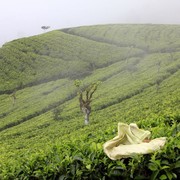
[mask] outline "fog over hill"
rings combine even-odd
[[[31,36],[36,34],[40,34],[44,32],[41,28],[42,25],[51,26],[50,30],[59,29],[70,27],[74,27],[87,25],[104,24],[125,24],[129,23],[138,24],[145,24],[149,23],[158,24],[180,24],[180,15],[179,11],[180,7],[180,0],[112,0],[72,0],[51,0],[25,0],[7,0],[5,1],[1,0],[0,13],[0,25],[1,29],[0,36],[0,46],[6,42],[15,39],[23,37]]]

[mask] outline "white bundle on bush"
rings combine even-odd
[[[137,125],[133,123],[130,124],[130,125],[122,123],[118,123],[118,136],[114,137],[113,139],[108,141],[103,145],[104,151],[110,159],[115,160],[132,156],[135,154],[148,154],[158,150],[162,148],[164,145],[166,141],[166,137],[162,137],[151,140],[147,140],[150,138],[151,134],[150,132],[145,130],[139,129]]]

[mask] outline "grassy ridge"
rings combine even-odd
[[[101,26],[83,27],[54,31],[38,36],[18,40],[5,44],[0,50],[0,74],[0,150],[0,178],[4,179],[27,178],[44,179],[51,178],[78,179],[82,177],[90,179],[98,179],[119,178],[134,179],[138,174],[143,178],[164,178],[169,179],[176,178],[178,174],[179,161],[178,140],[179,136],[180,98],[179,84],[180,70],[180,60],[179,45],[180,41],[179,26],[151,25],[105,25]],[[153,138],[164,136],[168,137],[168,141],[163,151],[150,155],[131,158],[124,161],[110,161],[103,152],[102,144],[116,135],[116,125],[120,122],[137,122],[140,127],[150,130]],[[98,80],[103,81],[94,95],[92,108],[93,108],[89,126],[83,126],[83,117],[79,109],[74,82],[75,78],[82,78],[84,87]],[[10,94],[15,91],[16,100],[13,105],[13,98]],[[137,162],[141,162],[141,168]],[[168,153],[172,155],[167,157]]]
[[[80,37],[76,37],[62,33],[64,32],[54,31],[49,33],[41,35],[37,37],[25,38],[20,40],[5,44],[0,51],[1,65],[1,77],[0,81],[1,85],[0,91],[3,93],[11,89],[20,88],[49,81],[54,80],[61,78],[79,78],[86,75],[90,74],[94,69],[106,66],[113,63],[125,58],[129,48],[118,48],[118,47],[102,43],[94,42]],[[134,48],[133,51],[133,55],[138,54],[143,52],[138,49]]]
[[[130,46],[132,47],[136,47],[142,49],[146,52],[148,53],[161,52],[170,52],[179,51],[179,43],[180,45],[179,38],[180,34],[179,33],[179,26],[177,25],[171,25],[173,26],[165,25],[154,25],[148,24],[150,25],[134,25],[133,29],[131,25],[121,25],[123,26],[115,25],[94,26],[90,28],[88,27],[84,27],[69,29],[65,29],[64,31],[71,34],[78,35],[82,37],[86,37],[86,38],[101,42],[105,42],[111,44],[116,44],[117,46],[124,47]]]

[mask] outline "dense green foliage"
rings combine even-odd
[[[180,26],[176,25],[103,25],[101,26],[83,27],[59,30],[32,37],[16,40],[5,44],[0,50],[0,179],[119,179],[177,179],[180,174],[180,156],[179,152],[180,146],[180,80]],[[117,135],[117,122],[137,123],[140,128],[146,129],[152,132],[152,138],[166,136],[167,140],[165,147],[161,150],[152,154],[135,156],[117,161],[112,161],[104,154],[102,144]],[[84,89],[90,84],[98,81],[102,82],[93,96],[92,107],[92,112],[89,125],[85,127],[83,115],[80,111],[76,88],[73,81],[78,78],[82,80]]]

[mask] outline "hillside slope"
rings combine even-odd
[[[4,179],[19,177],[35,178],[39,179],[46,178],[72,178],[87,177],[91,179],[108,178],[121,174],[128,179],[139,173],[144,177],[149,178],[152,170],[155,178],[163,175],[168,178],[177,176],[179,172],[177,169],[179,161],[177,158],[179,154],[178,148],[180,108],[180,26],[176,25],[102,25],[100,26],[82,27],[58,30],[40,35],[13,41],[6,44],[0,49],[0,165],[0,178]],[[165,159],[169,163],[174,164],[173,168],[169,166],[169,171],[161,169],[156,172],[151,166],[153,156],[145,156],[147,160],[140,157],[139,161],[143,164],[150,163],[148,167],[133,165],[134,171],[130,173],[128,169],[132,169],[132,163],[138,159],[130,159],[129,162],[111,162],[102,151],[102,144],[116,135],[117,122],[124,122],[128,123],[135,122],[141,127],[151,131],[153,137],[168,136],[168,142],[164,151],[157,155],[157,160],[162,159],[169,153],[174,152],[174,156]],[[95,81],[101,81],[102,83],[93,97],[90,125],[84,127],[83,116],[79,109],[77,90],[74,84],[74,79],[82,79],[84,88]],[[127,165],[126,172],[122,164]],[[137,171],[144,168],[145,172]],[[70,169],[77,165],[75,169]],[[121,169],[115,168],[121,166]],[[108,165],[112,163],[112,167]]]

